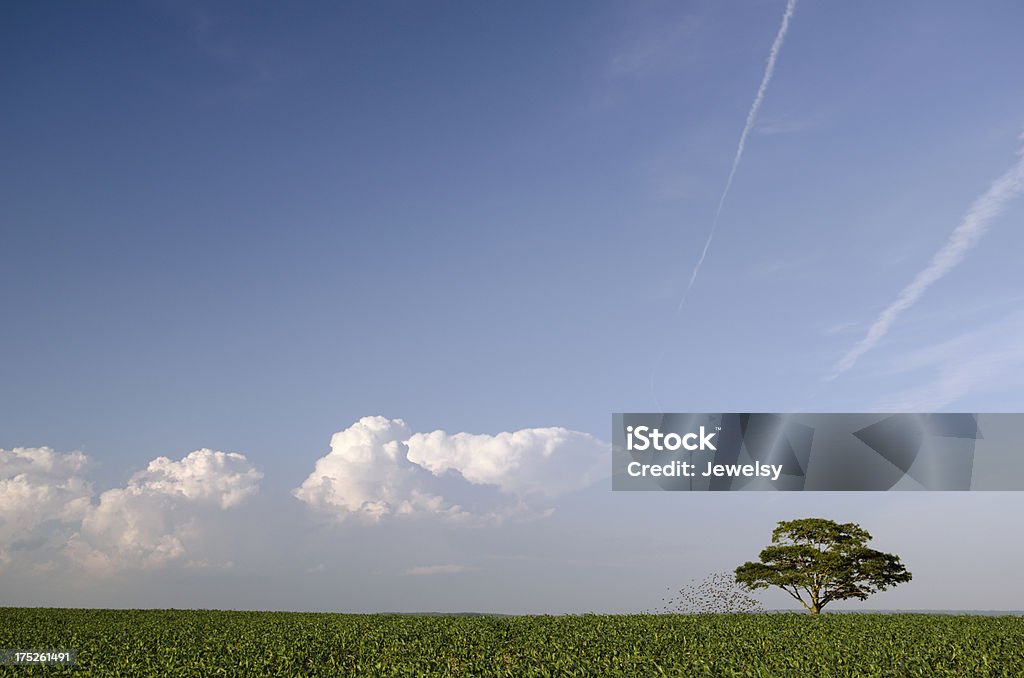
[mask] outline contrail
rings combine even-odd
[[[788,0],[779,30],[771,47],[762,79],[744,126],[726,183],[717,207],[709,234],[700,257],[692,273],[678,306],[677,311],[681,310],[685,303],[686,297],[693,285],[706,256],[718,226],[720,216],[732,184],[745,147],[746,140],[756,121],[757,114],[762,103],[768,86],[773,76],[776,60],[785,39],[797,0]]]
[[[1024,149],[1018,152],[1021,159],[991,185],[985,193],[975,200],[944,246],[934,255],[929,265],[923,270],[901,291],[896,300],[881,313],[862,340],[853,347],[835,366],[830,380],[851,368],[861,356],[875,346],[887,333],[898,316],[917,302],[928,288],[951,271],[986,232],[991,221],[1001,215],[1010,201],[1024,191]]]
[[[743,153],[748,135],[752,130],[769,84],[773,76],[776,61],[788,31],[790,22],[798,0],[788,0],[779,30],[770,49],[762,79],[746,119],[728,177],[714,216],[711,228],[701,254],[693,270],[688,283],[680,299],[677,309],[677,313],[682,310],[688,294],[693,286],[713,240],[726,199],[730,190]],[[663,350],[651,369],[650,380],[650,390],[660,411],[661,405],[656,393],[655,384],[655,373],[660,363],[665,357],[666,350]]]

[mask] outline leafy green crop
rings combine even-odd
[[[691,615],[469,617],[159,610],[137,611],[0,608],[0,648],[79,650],[77,667],[0,667],[0,675],[165,676],[424,676],[658,676],[1024,676],[1024,618],[921,615]]]

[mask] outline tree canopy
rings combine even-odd
[[[761,551],[758,562],[748,562],[735,569],[736,582],[752,590],[777,586],[802,604],[812,614],[817,614],[830,602],[849,599],[865,599],[872,594],[911,580],[912,576],[904,567],[898,556],[871,549],[865,545],[873,537],[856,523],[840,524],[824,518],[806,518],[779,522],[772,535],[772,544]]]

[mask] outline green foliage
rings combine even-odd
[[[301,676],[784,676],[1024,676],[1024,618],[911,615],[826,615],[818,617],[791,614],[484,617],[444,617],[200,611],[121,611],[0,608],[0,648],[63,648],[79,650],[77,667],[0,667],[0,676]]]
[[[813,614],[818,614],[825,605],[836,600],[865,599],[870,595],[901,583],[909,582],[912,578],[897,556],[866,547],[872,535],[855,523],[840,524],[822,518],[807,518],[791,521],[781,521],[773,532],[772,544],[761,551],[760,562],[748,562],[735,569],[735,581],[751,590],[775,586],[781,588]]]

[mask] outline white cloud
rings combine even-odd
[[[466,521],[488,521],[549,515],[552,509],[535,504],[584,487],[608,475],[609,446],[590,435],[561,428],[535,428],[489,435],[438,431],[413,434],[403,420],[367,416],[332,437],[330,452],[316,462],[315,468],[293,495],[312,507],[342,519],[353,517],[375,522],[394,516],[429,516]],[[469,510],[470,498],[490,506],[482,510]]]
[[[0,538],[5,546],[17,542],[43,539],[49,532],[48,524],[77,524],[88,508],[93,488],[80,474],[89,466],[89,458],[81,452],[59,453],[47,447],[34,448],[15,448],[11,450],[0,449]],[[0,561],[10,561],[12,556],[6,547]]]
[[[408,449],[404,442],[411,434],[403,420],[374,416],[363,418],[345,430],[335,433],[331,441],[331,451],[317,461],[314,470],[293,494],[311,507],[329,512],[340,518],[353,517],[374,521],[390,516],[435,515],[453,517],[461,513],[460,507],[447,504],[443,498],[427,490],[431,475],[407,459]]]
[[[125,487],[108,490],[100,495],[98,504],[89,506],[82,519],[81,528],[68,542],[66,553],[73,560],[93,571],[105,573],[125,569],[158,567],[173,562],[194,566],[203,560],[188,559],[191,545],[197,543],[204,534],[204,524],[212,514],[235,506],[257,491],[262,474],[249,463],[243,455],[202,449],[193,452],[176,462],[162,456],[150,462],[146,469],[133,475]]]
[[[404,573],[409,576],[419,576],[445,574],[457,574],[476,570],[479,568],[455,564],[443,564],[441,565],[417,566],[408,568]]]
[[[138,486],[149,493],[183,497],[189,500],[200,502],[211,502],[224,509],[233,507],[257,491],[262,473],[251,466],[243,455],[202,449],[192,452],[177,463],[166,457],[159,457],[150,462],[146,470],[133,476],[129,484]]]
[[[262,475],[240,454],[198,450],[175,462],[163,456],[150,462],[146,469],[134,475],[125,487],[105,491],[94,505],[92,485],[81,475],[91,463],[83,452],[57,453],[49,447],[0,449],[0,565],[24,559],[53,558],[62,552],[73,561],[93,570],[108,572],[124,568],[157,566],[180,559],[189,566],[201,561],[186,560],[189,544],[204,534],[204,523],[212,512],[233,507],[255,492]],[[57,561],[46,560],[43,565],[53,568]]]
[[[449,434],[443,431],[413,435],[408,441],[410,460],[438,475],[453,469],[471,483],[495,485],[505,492],[521,497],[540,495],[551,498],[567,492],[585,487],[608,474],[609,447],[589,434],[558,428],[534,428],[491,435],[463,433]]]

